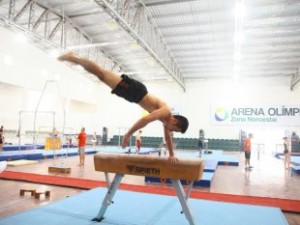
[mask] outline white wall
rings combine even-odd
[[[46,91],[40,103],[39,110],[56,111],[56,119],[57,127],[62,126],[63,114],[63,104],[66,112],[65,126],[78,132],[81,126],[85,126],[89,134],[96,130],[99,134],[104,126],[108,127],[110,136],[119,132],[119,128],[130,127],[144,112],[138,105],[129,103],[111,94],[109,88],[102,84],[92,82],[86,75],[82,74],[65,64],[58,61],[39,49],[28,43],[18,44],[15,40],[15,34],[0,27],[0,80],[2,84],[0,89],[1,99],[0,124],[11,129],[18,129],[19,111],[26,110],[34,111],[41,96],[42,91],[47,80],[54,80],[58,82],[48,84]],[[207,80],[195,82],[187,82],[186,87],[186,92],[182,91],[176,83],[166,82],[162,84],[152,83],[146,83],[150,92],[164,99],[175,111],[188,117],[190,122],[190,126],[186,134],[175,134],[175,137],[198,137],[198,129],[204,129],[208,138],[237,138],[241,127],[231,126],[211,126],[210,121],[210,105],[215,104],[298,104],[300,95],[299,87],[292,93],[289,89],[290,77],[272,79],[249,79],[236,83],[231,80]],[[143,129],[143,136],[163,136],[163,131],[160,123],[156,122]],[[299,131],[297,127],[278,127],[283,132],[287,129]],[[247,129],[254,129],[252,126]]]
[[[283,79],[282,78],[271,81],[268,79],[258,79],[246,80],[236,83],[230,80],[228,81],[223,80],[219,81],[215,80],[209,81],[193,82],[187,83],[187,91],[184,93],[180,93],[176,87],[168,87],[168,84],[160,85],[156,85],[156,93],[169,101],[171,105],[179,105],[180,109],[189,119],[191,121],[189,130],[187,132],[187,136],[198,136],[199,129],[202,128],[206,130],[206,135],[210,137],[225,138],[236,138],[241,127],[229,126],[212,126],[210,123],[210,105],[239,104],[244,105],[281,104],[298,104],[299,94],[299,90],[292,92],[289,89],[289,78]]]

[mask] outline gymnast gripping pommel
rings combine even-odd
[[[113,203],[112,199],[118,188],[122,178],[126,174],[131,175],[157,177],[165,179],[170,179],[176,190],[177,195],[182,207],[182,211],[185,215],[190,225],[194,225],[196,224],[192,216],[192,214],[187,201],[193,186],[193,182],[201,179],[202,177],[204,166],[204,162],[201,158],[191,159],[178,159],[177,165],[171,165],[168,158],[162,158],[155,156],[131,155],[108,153],[97,153],[94,157],[95,170],[98,171],[105,172],[105,175],[108,186],[108,190],[98,214],[93,220],[99,222],[103,220],[108,206]],[[186,194],[182,186],[181,181],[182,180],[188,181],[189,185]],[[108,173],[114,173],[116,174],[112,182],[109,182]]]

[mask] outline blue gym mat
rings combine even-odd
[[[296,155],[298,156],[293,156],[292,154],[291,159],[291,165],[292,169],[295,173],[300,174],[300,156]],[[275,157],[279,159],[284,160],[284,155],[282,154],[276,154]]]
[[[201,158],[206,161],[217,161],[218,163],[218,165],[226,165],[235,166],[239,166],[239,161],[237,157],[236,156],[226,155],[223,154],[223,151],[219,150],[213,150],[212,149],[211,154],[206,154],[202,153]],[[177,154],[177,157],[192,158],[199,158],[199,152],[192,152],[194,153],[188,152],[181,152]]]
[[[238,166],[239,162],[236,156],[223,155],[223,151],[219,150],[214,151],[214,150],[209,154],[202,154],[201,157],[205,162],[203,176],[200,181],[195,181],[193,186],[210,187],[212,183],[214,176],[215,171],[216,171],[218,165],[223,165]],[[199,152],[179,152],[175,155],[179,158],[199,158]],[[171,183],[171,181],[167,179],[168,180],[162,180],[159,178],[146,176],[145,178],[145,182],[153,182],[157,183],[162,182]],[[182,180],[181,182],[186,185],[186,181]]]
[[[0,161],[9,160],[19,160],[23,159],[28,160],[37,160],[47,158],[53,158],[54,154],[57,156],[71,156],[78,155],[78,149],[77,147],[73,147],[71,148],[63,148],[59,150],[42,150],[38,149],[34,150],[25,150],[27,149],[19,150],[12,150],[0,152]],[[86,149],[86,154],[94,154],[97,152],[102,152],[123,153],[129,153],[128,148],[124,149],[120,147],[114,146],[101,146],[96,148],[88,147]],[[158,153],[158,150],[154,148],[141,148],[139,154],[147,154]]]
[[[189,225],[188,221],[181,212],[181,206],[177,197],[133,192],[128,191],[118,190],[114,198],[114,203],[107,208],[104,220],[100,223],[96,223],[91,221],[97,214],[101,206],[102,201],[106,193],[106,188],[96,188],[62,200],[43,206],[31,209],[0,220],[0,225],[89,225],[93,224],[110,225]],[[289,225],[279,208],[258,206],[230,203],[217,202],[204,200],[192,199],[188,200],[196,225]]]
[[[193,186],[210,187],[214,176],[214,173],[212,172],[203,172],[203,176],[202,176],[201,180],[197,181],[194,182]],[[153,177],[145,176],[145,182],[164,183],[171,183],[171,180],[169,179],[163,180],[159,178],[155,177]],[[185,180],[181,180],[181,182],[183,185],[187,185],[187,181]]]
[[[300,156],[291,156],[291,163],[295,165],[300,166]]]
[[[3,150],[4,151],[9,151],[24,150],[29,150],[40,149],[44,149],[44,145],[40,145],[36,144],[37,145],[31,144],[27,144],[23,145],[4,145]]]

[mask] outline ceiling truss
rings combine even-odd
[[[111,69],[118,71],[127,69],[123,64],[115,60],[106,52],[100,49],[101,57],[95,57],[94,52],[99,52],[99,43],[95,39],[94,35],[87,34],[78,26],[73,22],[73,18],[84,16],[86,14],[68,16],[66,12],[61,12],[44,5],[38,1],[34,0],[30,0],[22,5],[15,0],[10,0],[6,18],[1,15],[0,19],[10,26],[17,28],[23,27],[23,31],[28,35],[36,37],[40,40],[54,43],[50,46],[55,46],[63,50],[71,49],[77,46],[80,50],[80,54],[88,57],[92,60],[99,62],[106,67],[108,63]],[[172,56],[158,31],[157,27],[151,17],[147,10],[142,2],[137,2],[128,0],[124,1],[123,0],[115,1],[95,0],[98,6],[110,15],[113,20],[117,22],[120,27],[132,37],[134,41],[144,49],[149,55],[149,57],[153,58],[172,79],[178,83],[181,88],[185,91],[185,86],[184,79],[175,60]],[[88,48],[83,48],[79,46],[88,46]],[[119,65],[117,69],[115,65]],[[104,57],[106,60],[103,62]]]
[[[184,92],[186,89],[186,82],[203,79],[232,79],[235,73],[239,73],[239,79],[262,77],[276,80],[290,78],[290,90],[294,90],[299,82],[300,46],[300,0],[294,0],[178,0],[0,0],[0,22],[5,26],[22,32],[33,39],[37,45],[47,50],[56,48],[62,51],[73,51],[98,63],[107,68],[119,73],[125,73],[141,81],[175,82]],[[246,13],[237,18],[233,13],[236,5],[241,3],[245,5]],[[238,43],[235,38],[239,34],[244,37]]]

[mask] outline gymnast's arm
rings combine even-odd
[[[160,119],[166,116],[164,115],[168,113],[168,112],[167,108],[163,107],[153,111],[146,116],[143,117],[136,122],[128,131],[123,137],[122,142],[122,148],[125,148],[128,144],[128,140],[132,134],[144,127],[148,124],[157,120],[162,120]]]
[[[169,151],[169,159],[172,165],[175,165],[178,160],[175,156],[173,148],[173,142],[172,138],[171,133],[165,126],[164,128],[164,135],[168,151]]]

